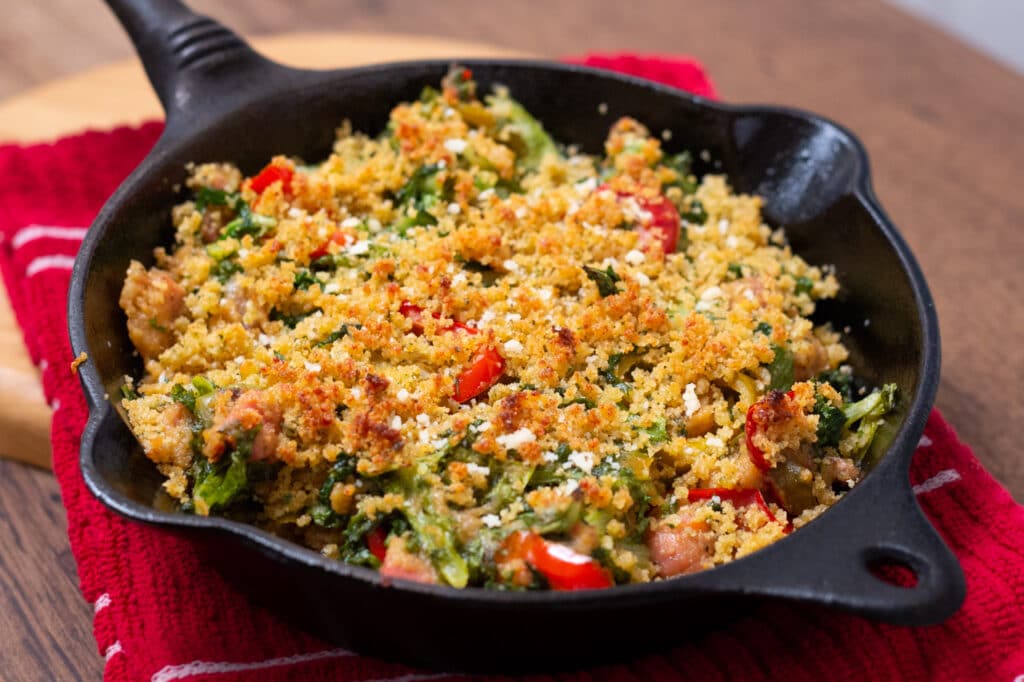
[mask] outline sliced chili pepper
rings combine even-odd
[[[492,345],[487,345],[474,356],[469,365],[456,377],[454,394],[453,398],[460,403],[466,402],[484,393],[499,380],[505,370],[505,360]]]
[[[738,506],[747,506],[751,504],[757,505],[768,517],[772,521],[776,523],[783,523],[774,515],[760,490],[751,489],[705,488],[707,489],[691,489],[688,493],[688,499],[692,501],[709,500],[717,496],[724,501],[729,501]],[[791,523],[787,522],[784,528],[786,534],[790,533],[793,528]]]
[[[310,254],[309,258],[310,262],[329,254],[329,247],[332,242],[344,246],[349,242],[350,238],[348,234],[339,230],[334,232],[329,239],[319,246]]]
[[[281,181],[284,194],[291,194],[294,171],[288,167],[269,164],[250,180],[250,186],[255,193],[261,194],[269,187],[276,182]]]
[[[384,561],[387,549],[386,542],[387,532],[383,526],[377,526],[367,534],[367,545],[370,552],[380,561]]]
[[[632,197],[636,202],[639,208],[651,216],[650,220],[643,223],[637,227],[643,241],[653,239],[659,241],[665,254],[674,253],[677,247],[681,224],[681,220],[677,208],[668,198],[660,194],[655,197],[648,197],[624,191],[613,190],[605,183],[599,187],[598,191],[606,189],[612,191],[621,199]]]
[[[609,573],[597,561],[562,544],[547,541],[537,533],[530,531],[518,531],[507,538],[499,551],[499,559],[522,559],[545,577],[551,589],[562,591],[608,588],[614,584]]]
[[[505,360],[493,346],[489,345],[477,352],[469,365],[456,377],[454,399],[461,404],[485,392],[499,380],[505,369]],[[400,305],[398,312],[412,322],[411,331],[418,336],[424,333],[423,317],[424,309],[404,300]],[[478,330],[463,323],[453,320],[444,324],[440,331],[457,331],[476,336]],[[431,315],[436,319],[441,319],[440,314],[435,312]]]
[[[701,488],[703,489],[693,489],[688,492],[689,501],[709,500],[717,496],[722,500],[732,502],[738,506],[747,506],[754,503],[765,512],[773,521],[777,521],[773,513],[759,490],[753,489]]]
[[[755,466],[762,471],[768,471],[771,467],[764,454],[763,450],[756,446],[753,439],[755,434],[767,428],[768,424],[778,420],[779,414],[791,412],[791,407],[788,403],[794,396],[794,392],[790,391],[784,394],[774,390],[751,405],[746,414],[745,427],[745,437],[748,453]],[[781,404],[784,399],[787,404]]]
[[[416,335],[424,334],[423,318],[424,309],[407,301],[403,301],[400,305],[398,312],[412,322],[411,331]],[[448,331],[455,330],[469,334],[474,335],[478,333],[477,329],[458,321],[450,320],[444,326],[440,327],[440,331]],[[431,314],[435,319],[440,319],[441,315],[435,312]]]

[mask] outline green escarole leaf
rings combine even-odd
[[[595,283],[602,298],[620,293],[622,292],[616,285],[617,282],[621,281],[621,277],[615,272],[610,264],[605,271],[598,268],[590,266],[583,266],[583,269],[589,279]]]
[[[774,358],[768,367],[771,378],[769,389],[773,390],[788,391],[792,386],[794,382],[794,369],[793,365],[794,357],[792,351],[780,345],[774,344],[771,347],[774,353]]]
[[[236,449],[230,456],[230,463],[223,471],[217,472],[212,471],[205,475],[201,480],[197,480],[193,493],[193,500],[197,513],[205,516],[229,506],[247,486],[247,456],[241,451]]]

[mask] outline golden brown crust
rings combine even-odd
[[[507,142],[494,137],[495,113],[480,104],[461,102],[450,91],[433,105],[417,102],[394,108],[389,138],[368,138],[342,126],[332,156],[315,167],[277,156],[272,164],[295,172],[288,186],[278,181],[260,193],[230,164],[196,167],[188,186],[237,191],[253,212],[274,222],[267,234],[223,234],[234,209],[183,204],[173,211],[178,244],[149,270],[133,261],[121,295],[131,338],[147,363],[139,399],[124,402],[133,428],[150,457],[166,468],[171,493],[187,499],[191,417],[169,392],[199,376],[215,385],[200,451],[214,462],[250,432],[253,460],[286,465],[259,491],[262,523],[336,552],[339,531],[314,527],[310,509],[325,504],[337,514],[385,515],[407,503],[404,492],[367,493],[358,482],[414,466],[449,448],[463,448],[473,461],[450,461],[431,473],[432,502],[449,514],[462,542],[496,522],[506,524],[525,512],[560,513],[580,503],[613,519],[599,538],[578,527],[572,539],[580,548],[604,548],[633,581],[677,574],[732,560],[782,537],[787,514],[775,507],[776,523],[757,508],[685,504],[687,490],[704,487],[758,488],[765,478],[748,457],[743,436],[745,410],[756,403],[767,427],[753,438],[772,464],[805,457],[815,439],[814,386],[806,381],[847,358],[838,335],[807,320],[816,299],[833,296],[839,287],[831,273],[800,260],[762,219],[760,198],[735,194],[722,176],[705,175],[692,197],[666,185],[682,178],[664,165],[660,142],[632,118],[615,123],[605,146],[616,175],[603,183],[593,157],[546,157],[535,172],[517,177],[516,156]],[[659,240],[642,240],[632,225],[639,207],[621,194],[643,199],[668,196],[683,209],[700,202],[708,218],[684,222],[681,252],[664,254]],[[640,497],[607,473],[626,467],[652,488],[650,505],[682,500],[682,508],[655,521],[649,540],[655,563],[623,544],[628,513],[641,507]],[[483,501],[506,464],[549,468],[556,457],[561,472],[572,471],[573,486],[536,487],[499,510]],[[472,402],[454,403],[456,379],[485,344],[494,347],[505,363],[501,379]],[[437,581],[436,571],[399,536],[393,536],[384,562],[391,574]],[[794,396],[762,404],[776,347],[793,352]],[[427,163],[446,196],[421,209],[401,204],[397,195]],[[828,485],[858,472],[837,456],[813,482],[819,500],[833,501]],[[353,456],[359,474],[320,491],[328,469],[343,456]],[[605,296],[582,266],[616,272],[615,292]],[[507,196],[480,186],[500,179],[520,185]],[[410,304],[423,310],[418,323],[401,311]],[[510,566],[520,583],[530,577]]]

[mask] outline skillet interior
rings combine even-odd
[[[327,73],[290,72],[269,91],[207,119],[174,116],[156,149],[104,208],[85,242],[73,276],[68,312],[74,349],[90,354],[81,374],[94,411],[83,444],[82,466],[88,486],[105,504],[134,519],[195,530],[214,563],[258,597],[316,634],[362,651],[432,666],[496,670],[567,666],[595,660],[595,651],[613,659],[686,636],[680,628],[633,627],[688,613],[723,614],[755,597],[778,596],[831,605],[894,622],[929,623],[945,618],[959,606],[964,588],[958,565],[920,513],[905,474],[934,397],[939,367],[937,326],[930,296],[913,258],[872,197],[865,153],[849,132],[809,114],[778,109],[730,107],[709,103],[657,85],[574,67],[536,63],[468,61],[483,87],[502,82],[561,141],[599,152],[609,125],[620,115],[633,115],[653,130],[672,130],[668,150],[709,150],[712,163],[698,163],[696,171],[726,172],[737,191],[763,194],[767,221],[785,226],[794,249],[812,263],[834,263],[843,292],[838,300],[822,306],[817,317],[851,329],[846,338],[856,370],[873,383],[896,382],[902,394],[897,415],[876,439],[877,468],[819,521],[755,555],[712,571],[663,582],[597,592],[516,594],[399,584],[383,587],[377,573],[340,563],[238,523],[164,511],[159,476],[104,395],[116,396],[124,374],[140,374],[117,301],[129,259],[151,263],[153,247],[171,244],[170,208],[179,201],[187,162],[233,160],[251,174],[276,152],[318,161],[328,154],[336,126],[347,117],[356,129],[374,134],[381,130],[394,103],[417,97],[423,85],[438,82],[448,62],[420,62]],[[911,565],[920,579],[915,589],[899,589],[873,578],[865,566],[875,558]],[[266,584],[289,584],[280,594],[267,594]],[[241,543],[222,544],[224,532]]]

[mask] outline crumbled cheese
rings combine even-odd
[[[685,413],[687,417],[691,416],[701,408],[701,403],[696,393],[696,387],[694,383],[687,383],[683,396],[683,400],[685,408]]]
[[[724,448],[725,446],[724,442],[716,436],[708,436],[706,439],[706,444],[711,447],[720,448]]]
[[[588,474],[590,473],[594,465],[594,454],[587,451],[574,451],[569,455],[568,460],[578,468]]]
[[[295,219],[302,217],[303,211],[295,207],[291,207],[287,212],[287,216],[290,218]]]
[[[525,207],[521,206],[515,210],[514,214],[517,218],[522,219],[527,215],[527,211]]]
[[[718,223],[718,227],[720,234],[724,235],[728,232],[730,225],[730,220],[722,218]]]
[[[496,442],[501,446],[507,450],[514,449],[531,442],[535,441],[536,437],[532,431],[525,426],[512,433],[500,435],[496,437]]]
[[[362,390],[358,387],[354,387],[350,389],[350,393],[353,398],[357,400],[362,397]]]
[[[478,193],[478,199],[482,200],[486,200],[495,195],[495,191],[494,188],[488,188]]]
[[[504,343],[503,347],[506,352],[512,354],[517,354],[521,353],[524,349],[522,343],[515,339],[512,339]]]
[[[568,479],[563,485],[563,490],[565,494],[570,495],[577,490],[579,486],[579,482],[575,479]]]
[[[410,394],[408,390],[401,388],[396,394],[396,399],[400,401],[405,401],[410,398]]]
[[[347,249],[347,253],[355,256],[368,254],[369,250],[369,242],[366,240],[360,240]]]
[[[478,465],[471,462],[466,464],[467,471],[471,474],[477,474],[485,476],[490,476],[490,471],[489,467]]]
[[[587,178],[587,179],[577,182],[574,187],[575,191],[582,196],[588,195],[594,191],[597,186],[597,182],[595,178]]]
[[[258,341],[260,345],[269,347],[272,342],[272,338],[263,333],[258,334]]]
[[[644,223],[650,223],[653,219],[653,214],[641,207],[637,200],[633,197],[627,197],[622,203],[623,213],[629,218]]]
[[[642,272],[637,272],[634,276],[634,280],[642,286],[648,286],[651,282],[650,278]]]
[[[488,421],[483,421],[475,427],[476,432],[481,433],[486,431],[491,428],[492,424]]]
[[[429,426],[431,422],[430,417],[424,413],[420,413],[415,418],[417,423],[422,426]]]
[[[566,217],[574,215],[578,212],[581,207],[580,201],[572,200],[568,206],[565,213]]]
[[[737,248],[739,242],[737,238],[733,235],[729,235],[725,241],[727,247],[731,249]]]
[[[320,364],[311,362],[305,360],[304,365],[307,370],[311,372],[318,373],[320,372],[322,368]]]
[[[382,224],[379,219],[373,218],[367,219],[367,225],[370,230],[374,232],[378,232],[383,228]]]
[[[446,107],[444,111],[443,110],[443,114],[445,118],[449,118],[453,117],[456,113],[454,109],[450,107]]]
[[[444,143],[445,150],[446,149],[454,154],[461,154],[467,148],[467,143],[465,140],[457,138],[449,138]]]
[[[447,447],[449,443],[446,438],[441,438],[434,440],[431,444],[434,449],[437,450]]]
[[[716,286],[711,286],[702,292],[701,297],[700,295],[701,300],[708,301],[714,299],[720,298],[723,292],[720,287]]]
[[[517,322],[522,320],[522,316],[518,313],[507,313],[505,317],[508,322]]]
[[[520,265],[516,261],[512,259],[507,259],[502,264],[504,269],[510,272],[520,272],[522,269]]]
[[[744,297],[751,301],[756,301],[756,297],[753,291],[748,288],[743,291]]]
[[[481,314],[480,321],[481,324],[489,322],[494,320],[498,316],[495,312],[490,309],[487,309]]]
[[[451,285],[456,286],[463,284],[467,282],[467,275],[463,272],[459,272],[452,278]]]
[[[481,522],[485,525],[490,528],[496,528],[500,526],[501,522],[500,518],[495,514],[491,513],[481,517]]]
[[[457,215],[461,213],[461,207],[458,203],[452,202],[447,206],[447,212],[451,215]]]
[[[634,249],[626,253],[625,258],[626,262],[632,265],[637,266],[643,263],[646,259],[645,254],[641,251]]]
[[[535,293],[540,300],[544,301],[548,301],[552,298],[553,294],[550,288],[543,287],[545,288],[535,289]]]
[[[401,429],[403,422],[399,414],[392,417],[390,422],[390,426],[393,430],[397,430]]]
[[[340,223],[341,227],[346,228],[354,228],[360,226],[361,222],[358,218],[354,217],[348,217]]]
[[[336,282],[331,282],[324,286],[323,291],[327,294],[335,294],[340,292],[340,285]]]
[[[558,455],[551,451],[544,451],[541,456],[542,460],[547,463],[553,463],[558,461]]]

